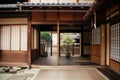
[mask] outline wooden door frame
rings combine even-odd
[[[57,48],[57,67],[60,63],[60,55],[59,57],[60,51],[60,28],[59,24],[60,24],[58,20],[57,23],[57,45],[58,43]]]

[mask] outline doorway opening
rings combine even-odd
[[[81,55],[81,33],[60,33],[60,63],[59,61],[60,65],[72,65],[76,64],[76,65],[78,64],[74,61],[78,60],[78,59]]]
[[[38,33],[39,37],[38,42],[39,40],[39,56],[37,57],[36,58],[32,63],[32,65],[47,66],[56,66],[57,64],[57,44],[58,42],[57,37],[58,35],[56,31],[56,25],[37,25]]]
[[[44,66],[48,66],[65,65],[93,65],[95,64],[91,63],[90,58],[90,38],[89,36],[90,32],[84,32],[82,31],[82,27],[81,27],[78,25],[73,25],[75,26],[73,30],[73,26],[60,25],[58,22],[56,27],[55,23],[54,25],[51,24],[47,25],[43,24],[45,25],[38,25],[35,27],[38,32],[39,38],[37,38],[39,43],[37,44],[39,44],[38,49],[39,53],[38,57],[37,57],[32,61],[32,65]],[[65,35],[71,35],[75,42],[74,43],[73,45],[72,43],[72,47],[70,51],[70,56],[71,54],[70,58],[67,58],[66,55],[66,51],[62,50],[61,45],[62,47],[62,36],[64,36]],[[50,41],[48,46],[44,45],[43,46],[44,41],[41,37],[41,33],[47,33],[51,36],[51,40],[48,41]],[[42,55],[43,54],[45,55]]]

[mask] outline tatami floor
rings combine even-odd
[[[37,68],[32,68],[29,70],[25,69],[27,70],[23,70],[16,73],[0,73],[0,80],[119,80],[120,78],[120,76],[115,73],[110,71],[108,68],[104,68],[103,66],[40,66]]]
[[[54,69],[56,68],[50,69],[51,68],[47,69],[43,68],[45,69],[40,69],[40,70],[34,79],[35,80],[110,80],[95,68],[79,68],[73,67],[71,68],[67,67],[65,68],[58,68]]]

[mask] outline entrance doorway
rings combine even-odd
[[[45,25],[47,24],[37,25],[36,28],[38,31],[39,39],[38,37],[39,45],[39,56],[35,58],[33,62],[31,63],[34,65],[45,66],[49,66],[64,65],[91,65],[92,63],[90,61],[90,57],[83,57],[83,53],[85,54],[88,49],[86,48],[84,48],[83,40],[83,32],[79,32],[81,31],[78,29],[83,29],[78,26],[80,25],[73,25],[76,26],[73,30],[73,26],[60,25],[59,27],[59,22],[57,22],[57,25],[53,24]],[[75,41],[73,45],[72,46],[70,53],[71,57],[70,58],[66,58],[66,51],[62,51],[61,49],[62,41],[62,34],[67,34],[67,35],[71,34],[71,35],[74,39]],[[45,45],[41,45],[41,32],[45,32],[49,33],[49,36],[50,34],[52,40],[48,40],[50,41],[48,48]],[[47,51],[47,55],[42,55],[40,54],[46,53]],[[43,50],[41,50],[43,46],[44,46],[43,51],[45,52],[40,52]],[[88,53],[90,53],[89,50]],[[67,27],[64,27],[65,26]],[[83,50],[84,49],[84,52]]]
[[[79,65],[79,62],[77,61],[81,61],[81,57],[80,59],[81,55],[81,33],[76,33],[71,32],[67,33],[60,33],[60,60],[59,64],[62,65]]]
[[[47,66],[56,66],[58,63],[58,57],[57,59],[58,55],[58,44],[57,46],[58,42],[58,34],[56,25],[50,24],[52,25],[38,25],[36,26],[39,31],[38,35],[39,34],[38,42],[39,40],[39,56],[33,61],[32,65]]]
[[[42,65],[53,65],[51,66],[56,65],[57,65],[57,33],[55,32],[50,31],[48,32],[46,31],[42,32],[44,31],[40,32],[40,49],[39,64]]]

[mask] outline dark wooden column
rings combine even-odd
[[[28,32],[27,30],[27,37],[28,35],[27,39],[28,37],[27,42],[27,58],[28,68],[30,68],[31,64],[31,38],[32,40],[31,33],[31,17],[28,17],[28,30],[27,28]]]
[[[38,42],[39,46],[38,44],[39,55],[40,57],[40,50],[41,52],[40,45],[40,31],[39,29],[38,36]]]
[[[84,54],[83,47],[84,47],[84,43],[83,36],[84,36],[83,31],[83,27],[82,25],[81,37],[81,56],[85,55]]]
[[[51,33],[51,57],[52,55],[52,31]]]

